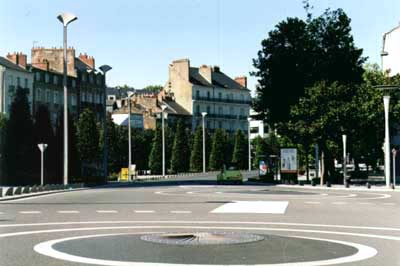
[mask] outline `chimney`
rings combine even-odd
[[[220,71],[220,67],[218,66],[214,66],[213,70],[214,68],[214,72],[215,72],[219,73]]]
[[[95,59],[93,57],[89,56],[85,53],[86,54],[80,54],[79,56],[80,60],[84,62],[87,65],[93,69],[95,68]]]
[[[212,83],[212,70],[211,66],[203,65],[201,67],[200,65],[199,71],[200,75],[210,83]]]
[[[23,54],[22,52],[18,53],[15,52],[11,54],[9,52],[6,57],[7,57],[8,61],[9,60],[13,63],[20,66],[21,67],[25,69],[27,64],[27,55]]]
[[[235,83],[236,82],[242,86],[242,87],[247,88],[247,77],[245,76],[238,76],[240,77],[235,77],[234,81],[235,79]]]
[[[187,81],[189,81],[189,75],[190,63],[189,59],[179,59],[181,60],[177,60],[173,61],[169,68],[169,79],[172,80],[179,79],[183,79]]]

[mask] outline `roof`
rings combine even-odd
[[[4,66],[4,67],[18,71],[24,72],[28,72],[29,74],[29,71],[28,71],[24,68],[16,64],[15,64],[6,58],[0,56],[0,65]]]
[[[190,67],[189,72],[189,81],[193,84],[197,85],[210,87],[212,86],[216,86],[229,89],[242,89],[248,90],[248,89],[242,86],[224,73],[220,71],[218,71],[212,70],[212,83],[211,83],[204,78],[199,72],[199,68],[194,67]]]
[[[168,100],[163,100],[163,103],[167,105],[169,107],[165,110],[167,110],[167,113],[179,115],[185,115],[190,116],[191,114],[187,111],[180,105],[174,101]]]

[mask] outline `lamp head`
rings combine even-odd
[[[168,107],[165,105],[161,105],[162,112],[163,111]]]
[[[250,117],[248,117],[247,120],[249,122],[253,119]]]
[[[75,15],[71,13],[70,13],[67,12],[63,13],[57,16],[58,20],[62,23],[63,23],[64,26],[66,26],[70,23],[78,19]]]
[[[202,112],[201,114],[204,118],[207,114],[207,112]]]
[[[98,68],[104,73],[102,74],[104,74],[110,70],[112,69],[112,67],[108,65],[103,65]]]

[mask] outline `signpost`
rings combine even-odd
[[[38,144],[38,146],[41,152],[41,184],[43,187],[44,183],[44,153],[48,145],[48,144],[47,144],[42,143]]]

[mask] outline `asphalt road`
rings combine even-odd
[[[254,185],[216,185],[212,176],[179,178],[171,180],[142,182],[137,184],[113,185],[107,187],[55,194],[0,203],[0,266],[57,265],[112,265],[116,266],[186,264],[201,265],[284,265],[288,266],[335,265],[391,266],[400,264],[400,192],[312,189]],[[229,235],[238,233],[258,235],[261,239],[248,243],[224,244],[209,244],[226,238],[221,234]],[[173,239],[177,244],[143,241],[143,235],[155,235],[165,240]]]

